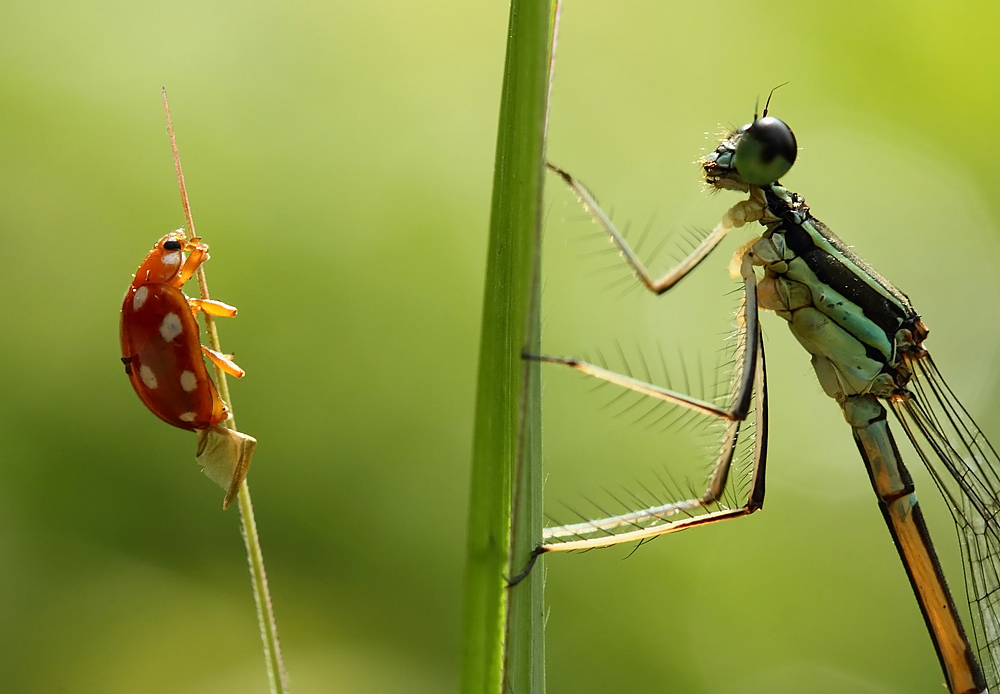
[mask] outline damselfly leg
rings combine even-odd
[[[539,553],[593,548],[649,539],[664,534],[749,514],[763,505],[767,429],[766,372],[758,315],[756,279],[750,259],[745,257],[740,268],[745,294],[736,315],[737,333],[736,363],[728,407],[723,407],[574,358],[546,356],[533,357],[542,361],[563,365],[623,388],[725,421],[724,434],[704,493],[698,497],[673,501],[617,515],[544,529]],[[692,271],[730,231],[758,213],[744,201],[729,211],[722,221],[682,262],[658,279],[653,279],[635,253],[587,189],[567,172],[550,164],[549,168],[555,172],[570,186],[608,234],[646,287],[654,293],[663,294]],[[752,410],[755,434],[750,488],[746,500],[737,508],[727,508],[720,504],[745,420]]]

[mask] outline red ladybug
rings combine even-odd
[[[242,377],[244,372],[230,357],[201,345],[199,327],[196,317],[198,310],[216,316],[236,316],[237,308],[218,301],[188,298],[180,289],[209,257],[208,246],[196,237],[188,239],[183,230],[176,230],[160,239],[140,265],[124,298],[121,312],[120,337],[125,371],[141,400],[154,414],[167,423],[199,434],[197,456],[208,476],[228,490],[224,506],[228,506],[245,476],[256,441],[247,435],[219,426],[229,415],[205,364],[203,354],[231,376]]]
[[[199,327],[195,316],[199,310],[218,316],[235,316],[236,309],[221,302],[187,298],[180,288],[208,257],[208,246],[196,238],[189,240],[181,229],[160,239],[140,266],[125,296],[121,313],[121,330],[122,362],[139,397],[153,413],[171,425],[188,430],[204,429],[224,421],[228,413],[207,370],[202,355],[206,355],[227,372],[241,378],[245,373],[227,357],[201,345]]]

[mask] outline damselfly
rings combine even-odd
[[[1000,457],[944,381],[923,343],[929,332],[907,297],[859,257],[812,214],[804,199],[777,182],[796,161],[797,143],[789,127],[767,113],[728,135],[701,163],[708,186],[747,194],[682,262],[658,279],[653,277],[587,189],[565,170],[548,165],[569,185],[609,236],[644,286],[657,294],[665,293],[707,257],[731,229],[757,221],[765,231],[737,252],[730,270],[743,281],[744,293],[737,315],[739,349],[728,408],[573,358],[542,356],[543,361],[565,365],[596,378],[725,421],[725,433],[704,494],[622,514],[545,529],[537,554],[592,548],[637,541],[752,513],[763,506],[767,427],[767,381],[758,311],[772,310],[787,321],[792,332],[811,355],[813,367],[824,391],[839,403],[865,463],[882,512],[906,570],[952,694],[998,690],[1000,650]],[[976,648],[971,647],[938,561],[911,481],[888,426],[886,408],[892,411],[945,498],[959,530]],[[739,507],[725,506],[722,500],[743,423],[751,413],[755,430],[751,483],[746,500]]]

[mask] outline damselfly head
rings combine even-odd
[[[747,192],[751,186],[763,186],[774,183],[790,170],[797,156],[797,144],[791,129],[779,119],[766,115],[738,129],[723,140],[714,152],[701,160],[707,183],[717,189],[726,189]]]

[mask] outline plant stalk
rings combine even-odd
[[[465,587],[462,691],[466,694],[499,694],[503,691],[531,694],[544,692],[544,663],[542,573],[537,571],[512,591],[508,608],[506,579],[515,565],[518,572],[540,539],[541,516],[540,419],[536,365],[522,360],[522,352],[538,346],[538,282],[533,280],[537,269],[545,154],[545,136],[551,60],[558,6],[557,0],[512,0],[498,129],[483,310],[470,492]],[[513,500],[518,506],[512,534]]]

